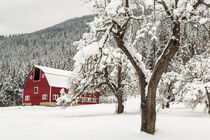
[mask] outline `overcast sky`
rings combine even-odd
[[[90,6],[85,5],[81,2],[85,0],[0,0],[0,35],[5,35],[19,33],[27,33],[36,31],[56,24],[71,18],[91,14]]]

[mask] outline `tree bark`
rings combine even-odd
[[[208,102],[208,112],[210,115],[210,94],[207,89],[206,87],[206,91]]]
[[[171,81],[171,83],[170,83],[168,88],[168,92],[169,96],[168,94],[167,99],[166,106],[164,107],[169,108],[170,108],[170,102],[172,101],[171,97],[172,99],[172,90],[173,88],[172,87],[175,81]]]
[[[146,109],[145,107],[142,111],[142,115],[144,115],[144,118],[142,118],[142,124],[141,131],[148,132],[146,133],[154,134],[155,130],[156,114],[156,92],[159,81],[165,69],[172,58],[178,50],[179,46],[180,32],[180,23],[175,23],[174,25],[173,32],[174,38],[170,39],[165,49],[160,58],[157,62],[152,73],[151,79],[150,80],[148,84],[148,89],[146,103]]]
[[[117,85],[114,84],[109,81],[109,76],[108,69],[106,66],[104,69],[105,74],[104,76],[106,80],[106,83],[117,99],[117,104],[118,104],[116,112],[118,113],[116,114],[120,114],[124,112],[123,97],[123,92],[121,91],[122,85],[121,86],[122,78],[121,80],[122,76],[122,73],[121,75],[122,70],[122,66],[121,63],[118,67],[118,80]]]
[[[118,102],[117,111],[116,109],[117,114],[120,114],[124,112],[124,110],[123,99],[121,95],[116,97]]]
[[[168,101],[166,103],[166,108],[170,108],[170,104],[171,100],[170,102],[171,98],[170,96],[167,97]]]

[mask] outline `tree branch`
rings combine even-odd
[[[106,82],[112,92],[115,94],[116,90],[112,85],[109,80],[108,76],[108,72],[107,65],[104,69],[105,74],[104,75]]]
[[[204,0],[198,0],[197,3],[192,7],[195,9],[197,9],[198,6],[203,4],[204,5],[208,8],[210,8],[210,4],[205,3]]]
[[[152,75],[148,85],[148,87],[151,87],[150,90],[156,90],[160,79],[165,69],[172,58],[178,50],[179,48],[180,42],[179,44],[180,38],[180,23],[175,23],[173,30],[173,35],[175,36],[169,40],[167,45],[165,49],[162,54],[157,61],[157,62],[154,67]],[[157,95],[149,95],[154,93],[152,91],[148,91],[148,96],[152,98],[153,97]]]
[[[142,104],[145,103],[146,98],[145,97],[145,88],[147,84],[146,79],[146,77],[142,70],[138,65],[134,58],[125,46],[124,43],[123,39],[119,34],[115,33],[113,33],[113,36],[115,40],[116,41],[118,46],[127,57],[133,66],[136,71],[138,76],[139,84],[141,91],[141,96]]]
[[[173,21],[173,17],[171,12],[169,11],[168,7],[165,2],[166,1],[160,0],[162,1],[157,1],[157,3],[161,4],[163,7],[165,11],[169,18]]]

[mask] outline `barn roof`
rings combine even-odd
[[[73,73],[70,71],[69,71],[58,69],[51,68],[42,66],[34,65],[35,68],[38,68],[44,72],[50,86],[53,87],[68,88],[69,88],[69,82],[72,77],[73,77]]]

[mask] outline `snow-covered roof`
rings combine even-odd
[[[38,68],[44,72],[48,82],[51,87],[58,87],[65,88],[69,88],[69,80],[73,77],[73,73],[70,71],[69,71],[58,69],[51,68],[42,66],[34,65],[35,68]]]

